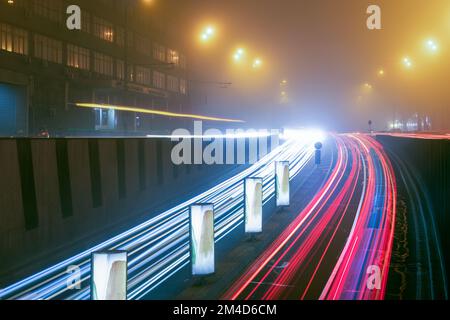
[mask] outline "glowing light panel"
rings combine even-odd
[[[190,248],[192,272],[193,275],[208,275],[214,273],[215,269],[214,235],[214,209],[212,204],[198,204],[190,206]]]
[[[276,161],[275,164],[275,179],[276,189],[275,187],[276,193],[276,205],[280,207],[281,206],[290,206],[290,196],[289,173],[289,161]]]
[[[127,300],[127,253],[124,251],[107,251],[105,252],[97,252],[93,253],[91,259],[92,267],[91,290],[91,300]]]
[[[244,184],[245,206],[245,233],[258,233],[262,232],[262,212],[263,190],[263,179],[256,177],[245,178]]]

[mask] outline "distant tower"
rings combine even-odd
[[[373,124],[372,120],[369,120],[368,122],[369,128],[369,132],[370,132],[374,131],[372,129],[372,124]]]

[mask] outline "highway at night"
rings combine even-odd
[[[450,298],[450,72],[450,0],[340,0],[0,0],[0,304],[33,303],[90,304],[103,308],[101,304],[88,301],[117,301],[111,307],[127,305],[145,308],[143,314],[160,319],[285,319],[330,311],[333,318],[338,317],[334,310],[350,304],[343,316],[362,316],[368,313],[381,317],[408,318],[404,312],[425,306],[414,301],[433,301],[429,311]],[[398,304],[399,317],[377,306]]]
[[[242,202],[243,192],[242,179],[248,176],[257,175],[264,177],[264,203],[273,197],[274,184],[273,177],[273,160],[289,160],[291,164],[290,169],[291,178],[294,178],[310,160],[313,155],[315,139],[317,134],[304,133],[299,135],[298,140],[288,141],[252,167],[208,191],[159,215],[151,220],[86,251],[77,255],[20,282],[0,291],[0,298],[25,299],[53,299],[57,298],[80,299],[89,299],[89,292],[88,288],[90,267],[89,262],[91,252],[106,249],[128,250],[130,259],[129,266],[129,298],[137,299],[147,294],[155,288],[163,284],[166,279],[188,264],[189,257],[188,246],[188,213],[189,205],[201,201],[214,203],[217,214],[215,226],[216,243],[226,238],[227,234],[242,224],[243,216],[243,207]],[[66,284],[71,275],[66,272],[68,266],[76,264],[82,267],[84,290],[80,290],[74,296]]]
[[[356,134],[328,136],[335,154],[329,176],[305,208],[294,216],[291,223],[269,247],[265,249],[249,268],[231,287],[223,297],[233,299],[384,299],[393,238],[393,225],[395,217],[396,186],[391,166],[381,146],[369,136]],[[241,181],[246,176],[256,175],[264,177],[264,204],[273,197],[273,160],[290,160],[291,179],[295,178],[313,158],[313,141],[305,134],[303,139],[290,140],[249,169],[203,194],[164,213],[139,226],[104,243],[5,289],[1,293],[2,297],[48,299],[60,298],[81,299],[89,298],[89,290],[82,290],[72,296],[66,286],[68,276],[64,269],[71,264],[83,265],[83,283],[89,283],[89,267],[87,259],[92,251],[107,249],[129,250],[129,294],[131,299],[140,299],[159,286],[163,287],[166,279],[188,264],[188,243],[187,208],[190,203],[201,201],[214,203],[217,214],[215,225],[216,242],[226,241],[228,234],[242,224],[243,214],[242,200],[243,192]],[[380,266],[382,274],[380,290],[367,290],[367,270],[372,266]],[[279,265],[284,265],[280,272]]]
[[[393,167],[385,149],[373,136],[365,134],[325,134],[318,131],[300,130],[285,134],[283,144],[254,165],[211,189],[119,235],[1,290],[0,299],[89,299],[90,267],[90,256],[92,252],[104,250],[127,250],[129,257],[129,276],[128,289],[129,299],[150,299],[161,298],[248,300],[320,299],[325,300],[385,300],[394,238],[394,228],[397,216],[397,184]],[[262,239],[254,239],[256,250],[233,266],[239,273],[226,271],[228,276],[216,278],[199,287],[190,281],[186,282],[189,266],[188,216],[189,206],[194,203],[213,203],[216,211],[215,227],[215,242],[220,245],[217,258],[218,272],[228,263],[229,255],[250,245],[242,231],[243,219],[243,179],[250,176],[259,176],[264,178],[263,194],[264,220],[268,227]],[[418,203],[420,188],[407,166],[395,156],[394,165],[399,167],[400,176],[407,189],[411,209],[415,213],[414,224],[417,245],[415,254],[428,266],[424,274],[418,274],[414,282],[417,298],[434,298],[446,293],[442,254],[437,238],[435,223],[425,200]],[[274,192],[274,161],[286,160],[290,162],[290,172],[292,205],[286,209],[273,208]],[[81,289],[74,292],[67,284],[71,276],[67,271],[71,265],[81,266],[82,277]],[[321,166],[314,165],[314,144],[321,140],[325,146]],[[269,226],[282,215],[281,222],[274,229]],[[437,139],[424,134],[416,139]],[[374,272],[379,272],[380,278],[371,277]],[[411,136],[397,135],[399,139]]]

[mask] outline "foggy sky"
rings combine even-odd
[[[385,1],[337,0],[186,0],[177,4],[183,7],[182,23],[185,27],[193,77],[217,81],[230,81],[234,84],[228,89],[205,85],[193,93],[193,111],[242,119],[252,125],[270,127],[278,124],[296,126],[305,125],[345,131],[367,129],[367,120],[372,119],[377,130],[384,130],[394,115],[406,117],[416,112],[432,115],[435,126],[450,127],[448,123],[450,95],[450,67],[449,63],[450,35],[450,0],[395,0]],[[230,55],[240,45],[264,59],[264,66],[259,73],[231,67]],[[217,26],[217,39],[206,48],[200,46],[194,41],[199,25],[212,22]],[[382,12],[382,30],[369,31],[366,26],[366,9],[371,4],[380,5]],[[289,107],[278,105],[279,83],[283,78],[288,80]],[[429,58],[423,48],[423,42],[429,36],[439,41],[439,54]],[[414,69],[406,71],[400,62],[406,54],[414,59]],[[362,84],[367,83],[373,84],[373,91],[358,102]],[[381,67],[387,72],[383,79],[377,78],[377,71]]]

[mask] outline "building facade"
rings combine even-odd
[[[93,1],[39,0],[0,0],[0,136],[32,136],[46,129],[51,135],[60,136],[95,134],[137,134],[162,131],[181,126],[176,120],[138,111],[155,110],[182,113],[189,107],[187,60],[181,39],[180,32],[167,16],[173,15],[173,11],[150,6],[143,0],[97,0]],[[81,10],[81,30],[69,30],[66,25],[67,9],[71,5],[78,5]]]

